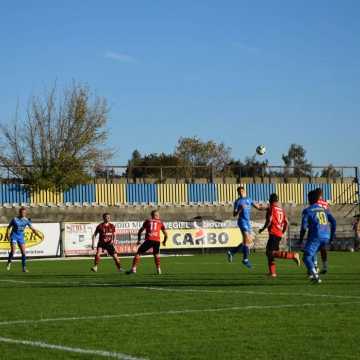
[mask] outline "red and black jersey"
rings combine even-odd
[[[319,199],[317,203],[319,205],[325,209],[325,210],[329,210],[330,207],[328,202],[326,200],[320,199]]]
[[[95,235],[99,234],[99,242],[102,243],[112,243],[114,239],[115,230],[115,226],[111,223],[102,223],[98,225],[95,231]]]
[[[165,226],[163,223],[160,219],[148,219],[143,223],[143,227],[145,230],[145,240],[149,240],[156,241],[160,242],[161,238],[161,230],[165,230]]]
[[[285,226],[288,222],[285,211],[280,206],[276,204],[271,204],[268,210],[268,215],[270,218],[270,223],[268,229],[270,235],[273,235],[277,237],[283,237],[284,233],[283,231]]]

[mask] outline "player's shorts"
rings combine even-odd
[[[25,245],[25,238],[22,236],[11,236],[10,238],[11,244],[18,245]]]
[[[307,241],[304,248],[304,252],[308,255],[313,256],[315,256],[321,247],[325,247],[328,245],[329,241],[329,239],[312,239]]]
[[[160,250],[160,243],[159,241],[149,240],[145,240],[138,249],[137,253],[138,252],[140,254],[146,253],[148,250],[152,248],[153,250],[153,254],[155,255],[159,254]]]
[[[267,256],[271,256],[271,255],[273,251],[277,251],[279,250],[279,246],[282,239],[281,237],[278,237],[272,234],[269,234],[269,237],[266,248],[266,252]]]
[[[243,233],[251,233],[251,224],[242,220],[239,220],[238,222],[238,226]]]
[[[109,255],[112,256],[116,253],[115,247],[114,247],[113,243],[109,242],[108,243],[104,242],[99,242],[97,247],[98,249],[101,248],[102,250],[106,250]]]

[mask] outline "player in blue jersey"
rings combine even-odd
[[[259,210],[266,210],[266,208],[261,205],[256,203],[250,198],[246,196],[246,192],[244,187],[240,186],[237,190],[239,196],[234,204],[233,217],[238,216],[238,225],[242,234],[243,241],[238,247],[231,249],[227,252],[228,259],[229,263],[233,261],[233,257],[237,252],[241,251],[243,255],[243,259],[242,262],[246,267],[251,268],[251,263],[248,258],[250,250],[250,246],[252,242],[251,219],[251,211],[252,207],[253,207]]]
[[[301,244],[307,231],[308,233],[308,237],[304,249],[304,257],[303,259],[308,271],[311,275],[312,281],[319,283],[322,282],[315,267],[314,258],[320,249],[333,240],[336,230],[336,223],[335,219],[330,212],[325,210],[318,202],[320,198],[319,192],[315,191],[309,191],[308,198],[310,206],[303,210],[302,217],[302,222],[300,234],[300,240]]]
[[[26,259],[25,236],[25,230],[28,226],[33,232],[35,236],[42,237],[42,235],[38,231],[34,229],[32,225],[31,220],[26,217],[27,211],[25,207],[21,207],[19,210],[19,215],[11,220],[7,228],[5,239],[10,241],[11,248],[9,253],[7,267],[5,268],[9,271],[11,267],[12,260],[16,251],[16,246],[18,246],[21,252],[22,268],[22,272],[29,272],[26,268]]]

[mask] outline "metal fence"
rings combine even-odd
[[[130,165],[106,166],[86,169],[90,179],[96,180],[100,179],[106,183],[110,183],[118,180],[122,180],[129,183],[138,181],[136,179],[145,179],[149,183],[166,183],[167,180],[171,183],[183,182],[187,183],[196,182],[210,183],[243,182],[271,182],[309,183],[314,182],[314,179],[321,179],[321,183],[326,182],[330,183],[343,182],[358,182],[359,176],[359,168],[356,166],[311,166],[304,168],[267,165],[251,165],[236,166],[238,165],[225,166],[220,169],[213,166],[184,166],[156,165],[152,166]],[[3,182],[13,183],[15,182],[22,183],[24,180],[15,174],[20,172],[0,165],[0,180]],[[27,166],[27,172],[31,166]]]
[[[163,182],[169,179],[184,179],[190,182],[194,179],[199,179],[209,182],[226,182],[227,179],[236,178],[238,183],[247,178],[256,178],[269,181],[277,179],[284,180],[290,180],[300,182],[310,182],[315,178],[321,178],[328,182],[333,182],[346,180],[356,182],[359,177],[359,170],[357,166],[338,166],[329,168],[329,166],[312,166],[306,169],[300,169],[297,167],[292,167],[265,165],[257,166],[226,166],[219,170],[213,166],[149,166],[129,166],[106,166],[92,173],[93,178],[102,178],[108,180],[123,178],[128,180],[143,179],[152,179],[155,181]]]

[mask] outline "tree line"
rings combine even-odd
[[[64,190],[76,184],[87,182],[93,176],[104,176],[106,172],[102,164],[109,162],[114,154],[106,145],[108,133],[107,126],[109,108],[104,98],[94,95],[87,86],[75,82],[63,91],[59,91],[55,86],[42,97],[32,97],[24,115],[20,116],[18,110],[11,122],[0,122],[0,166],[9,174],[9,178],[15,179],[31,187],[56,190]],[[292,144],[287,153],[282,155],[283,170],[268,170],[268,161],[253,155],[241,160],[233,157],[231,148],[222,143],[193,137],[180,137],[172,153],[154,153],[142,154],[135,148],[127,165],[125,175],[131,177],[159,177],[160,166],[163,177],[206,177],[219,175],[224,176],[238,176],[247,177],[267,175],[296,176],[310,176],[312,165],[307,159],[304,147],[298,144]],[[332,178],[342,175],[330,164],[318,175]]]

